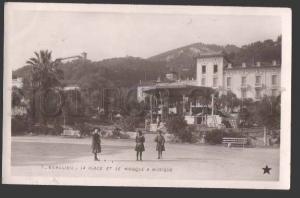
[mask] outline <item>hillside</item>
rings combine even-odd
[[[94,62],[86,61],[88,62],[77,61],[69,62],[62,65],[62,68],[65,74],[65,79],[70,82],[75,82],[83,87],[99,87],[103,86],[108,87],[116,86],[119,87],[124,86],[129,87],[134,86],[141,81],[157,80],[158,76],[168,71],[167,70],[164,64],[160,62],[153,62],[141,58],[131,57],[123,57],[119,58],[106,59],[98,62]]]
[[[63,84],[67,85],[73,84],[77,84],[81,87],[86,88],[119,87],[133,87],[137,85],[140,81],[150,81],[157,80],[157,78],[167,72],[167,68],[165,67],[164,63],[158,62],[153,62],[141,58],[131,57],[124,57],[120,58],[105,59],[101,61],[95,62],[88,60],[76,60],[60,64],[60,68],[64,71],[64,77]],[[13,78],[19,77],[23,77],[24,79],[29,80],[31,70],[31,66],[25,66],[13,72]]]
[[[229,54],[232,53],[236,53],[241,49],[234,45],[219,46],[219,45],[199,43],[195,43],[187,46],[182,47],[162,53],[148,58],[148,60],[153,61],[158,61],[163,62],[165,63],[167,68],[173,71],[180,73],[181,77],[185,78],[188,77],[194,77],[195,79],[196,62],[194,58],[198,55],[223,51]]]
[[[125,57],[106,59],[101,61],[95,62],[88,60],[75,60],[70,62],[62,63],[61,68],[64,72],[64,84],[77,84],[83,87],[89,87],[93,88],[102,87],[118,87],[122,86],[131,87],[135,86],[141,81],[153,81],[170,71],[174,71],[178,72],[181,78],[195,78],[196,64],[194,57],[200,54],[218,52],[222,51],[229,62],[233,63],[233,66],[240,66],[242,62],[246,62],[252,64],[257,61],[270,63],[273,60],[281,61],[281,35],[275,41],[271,40],[260,41],[248,44],[240,48],[233,45],[222,46],[197,43],[168,51],[151,57],[147,59],[144,59],[136,57]],[[25,66],[13,72],[13,77],[23,77],[26,79],[30,75],[31,67]]]

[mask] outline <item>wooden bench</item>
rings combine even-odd
[[[243,146],[244,149],[244,147],[247,142],[247,138],[242,138],[228,137],[224,137],[223,139],[222,137],[222,142],[223,144],[227,144],[227,147],[231,147],[233,145]]]

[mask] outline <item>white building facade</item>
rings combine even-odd
[[[281,66],[275,61],[266,65],[264,62],[263,66],[259,61],[254,65],[246,65],[244,62],[241,66],[233,67],[224,59],[223,55],[219,53],[219,54],[202,55],[197,58],[197,86],[211,87],[217,89],[223,93],[230,91],[234,93],[239,98],[250,98],[254,100],[260,100],[264,95],[273,96],[278,96],[280,93],[280,82]]]

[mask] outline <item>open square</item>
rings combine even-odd
[[[277,181],[279,178],[279,148],[228,148],[224,146],[179,144],[171,143],[166,143],[166,151],[163,155],[163,159],[158,160],[156,155],[154,137],[153,135],[146,135],[145,152],[143,157],[143,161],[135,161],[134,140],[114,140],[104,139],[102,146],[103,151],[100,156],[100,161],[94,161],[93,156],[90,150],[91,142],[90,138],[80,139],[41,136],[43,137],[13,137],[12,146],[12,174],[26,176],[62,176],[99,177],[103,176],[108,177],[126,177],[137,178],[144,176],[148,178],[173,179],[219,180],[246,180]],[[267,165],[272,168],[269,174],[263,174],[263,168]],[[151,169],[167,169],[160,171],[146,171],[147,168]],[[112,167],[112,170],[105,170],[106,167]],[[81,170],[82,165],[87,169]],[[115,167],[121,169],[116,172]],[[102,170],[97,170],[97,168],[102,167]]]

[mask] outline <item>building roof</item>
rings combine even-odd
[[[213,52],[207,53],[202,53],[196,56],[195,58],[202,58],[217,57],[223,57],[224,55],[225,54],[221,51],[217,52]]]
[[[224,67],[224,70],[240,70],[255,69],[278,69],[282,68],[278,65],[261,65],[263,66],[250,65],[249,67],[249,65],[245,67],[239,66],[231,67],[233,68]]]
[[[161,91],[166,91],[166,90],[174,92],[181,92],[186,94],[190,94],[191,91],[200,90],[214,90],[210,87],[205,87],[193,85],[183,83],[179,82],[175,82],[173,83],[163,83],[157,84],[151,87],[147,88],[144,92],[149,93],[155,93]]]

